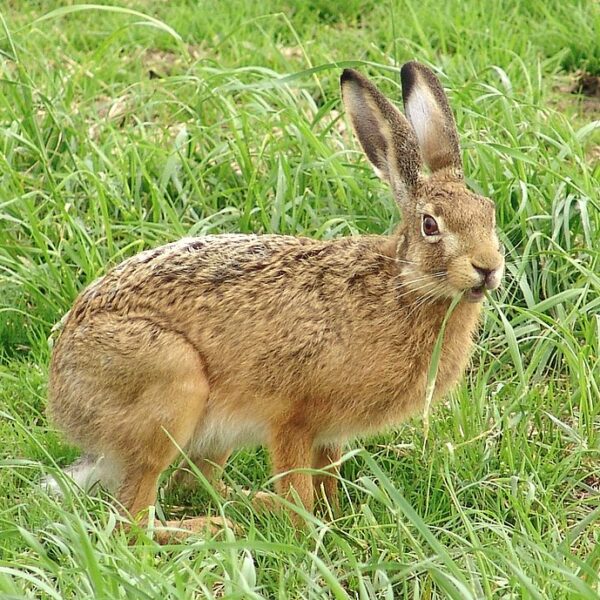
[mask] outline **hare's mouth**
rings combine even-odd
[[[485,286],[483,283],[482,285],[468,289],[464,295],[465,299],[470,302],[479,302],[483,300],[485,293]]]

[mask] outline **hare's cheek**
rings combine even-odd
[[[426,248],[422,248],[419,244],[409,243],[403,256],[401,254],[401,260],[404,261],[405,266],[410,265],[411,270],[421,270],[421,266],[424,262],[427,257],[425,252]]]
[[[454,257],[448,252],[447,245],[447,240],[445,235],[434,243],[424,243],[422,249],[422,264],[426,266],[426,270],[431,273],[437,273],[448,270],[449,261]]]
[[[448,262],[449,262],[460,254],[461,250],[461,245],[457,236],[449,232],[445,233],[441,242],[443,245],[444,254]]]
[[[473,276],[473,269],[470,263],[470,258],[462,256],[462,257],[455,258],[448,263],[447,275],[449,284],[458,291],[462,291],[476,285],[477,283]]]

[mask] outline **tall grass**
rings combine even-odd
[[[318,0],[302,3],[203,2],[126,2],[81,10],[44,0],[24,6],[14,2],[3,8],[0,38],[0,589],[0,597],[81,598],[311,597],[360,598],[598,598],[600,559],[600,288],[598,166],[593,150],[600,145],[598,107],[562,91],[575,68],[598,72],[599,8],[590,2],[509,1],[492,5],[467,2],[347,2],[338,9]],[[450,97],[462,136],[466,174],[472,188],[493,197],[508,261],[504,288],[488,303],[476,353],[464,382],[431,416],[427,445],[418,418],[394,433],[353,445],[363,449],[346,454],[342,472],[343,515],[309,519],[306,532],[298,533],[283,516],[256,514],[242,493],[225,502],[203,488],[191,498],[176,493],[161,497],[159,513],[222,512],[240,525],[241,531],[160,549],[144,531],[133,547],[115,530],[115,518],[105,498],[93,499],[71,490],[60,503],[35,487],[41,473],[77,456],[48,425],[44,413],[50,331],[85,285],[128,255],[183,236],[230,231],[291,233],[324,238],[366,232],[390,232],[399,218],[391,196],[371,174],[341,116],[337,81],[342,67],[352,65],[370,74],[388,95],[399,99],[398,66],[414,57],[437,68]],[[269,486],[269,471],[263,450],[237,452],[226,475],[231,485],[259,490]]]

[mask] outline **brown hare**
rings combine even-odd
[[[275,235],[219,235],[185,239],[136,255],[117,266],[81,293],[68,315],[53,354],[50,370],[49,407],[53,421],[88,454],[69,471],[80,484],[100,481],[114,490],[125,511],[133,517],[156,501],[158,478],[183,449],[210,480],[236,447],[266,443],[271,455],[278,493],[287,496],[293,490],[306,509],[312,510],[316,490],[336,504],[336,479],[322,472],[313,478],[307,468],[334,470],[343,444],[354,437],[387,429],[423,408],[431,352],[452,298],[462,296],[446,326],[434,397],[438,398],[452,388],[465,370],[485,291],[498,287],[505,266],[495,229],[495,214],[493,202],[466,189],[455,122],[440,82],[429,68],[411,61],[400,70],[406,119],[367,78],[352,70],[344,70],[341,79],[343,101],[358,139],[378,175],[390,185],[403,214],[403,222],[392,236],[359,236],[326,241]],[[199,517],[183,524],[193,530],[207,522]],[[186,479],[182,466],[174,479]]]

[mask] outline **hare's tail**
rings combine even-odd
[[[120,482],[120,472],[116,465],[104,456],[98,456],[91,454],[86,454],[64,469],[61,476],[46,475],[39,484],[49,495],[63,496],[65,487],[68,483],[65,479],[69,479],[85,492],[91,492],[100,485],[109,491],[115,492]]]

